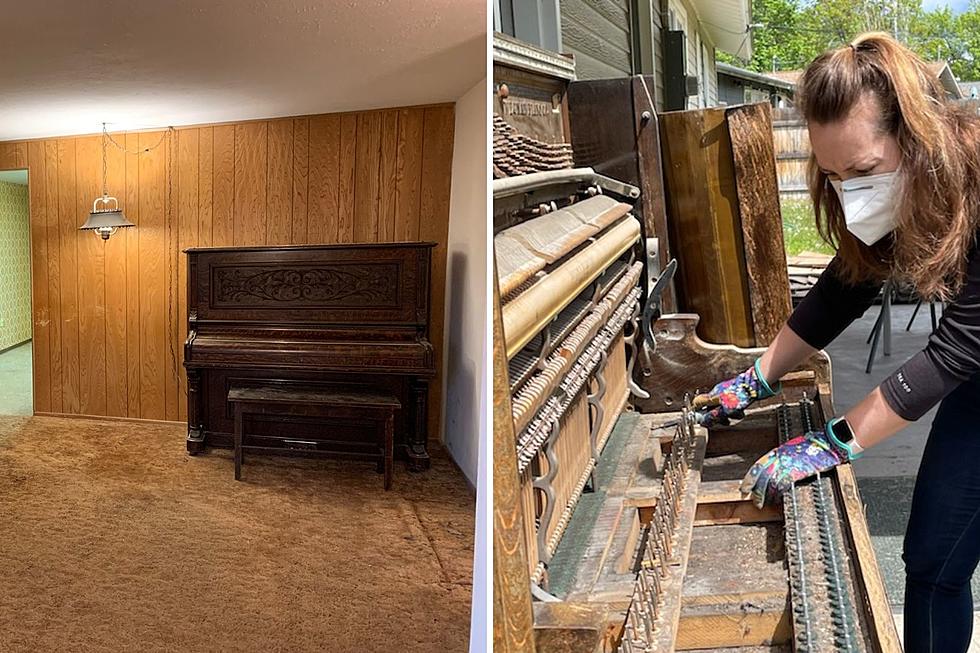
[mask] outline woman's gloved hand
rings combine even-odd
[[[753,502],[760,510],[764,505],[780,502],[783,492],[789,489],[794,482],[828,470],[838,465],[860,457],[860,453],[854,454],[835,438],[828,436],[829,426],[823,430],[810,432],[788,440],[758,459],[749,470],[741,482],[739,489],[743,495],[751,494]]]
[[[706,427],[718,424],[728,425],[731,419],[741,419],[744,415],[744,409],[755,400],[762,399],[773,396],[782,388],[778,382],[774,391],[761,374],[759,358],[754,365],[735,377],[717,384],[709,392],[700,394],[693,398],[694,418],[697,423]]]

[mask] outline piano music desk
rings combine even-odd
[[[390,490],[392,478],[395,411],[402,409],[398,399],[392,396],[359,392],[328,392],[314,388],[290,388],[275,386],[241,387],[231,387],[228,393],[228,402],[233,405],[235,418],[234,447],[235,480],[240,480],[245,450],[272,452],[282,451],[274,447],[252,446],[244,444],[244,422],[248,415],[281,415],[343,419],[364,419],[382,427],[382,443],[377,454],[379,471],[384,472],[384,490]],[[283,443],[287,446],[301,443],[283,437]],[[349,455],[349,452],[327,452],[328,455]]]

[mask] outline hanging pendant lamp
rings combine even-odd
[[[108,136],[104,122],[103,124],[102,149],[103,181],[102,196],[95,199],[92,211],[85,223],[81,226],[79,230],[91,230],[104,240],[108,240],[111,235],[119,228],[131,227],[136,226],[127,220],[119,206],[116,198],[108,195],[107,188],[107,146]]]

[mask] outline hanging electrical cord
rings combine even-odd
[[[109,142],[126,154],[139,155],[153,151],[166,143],[164,166],[164,173],[166,181],[165,214],[165,228],[167,245],[170,249],[173,257],[168,263],[168,281],[167,332],[170,356],[170,369],[178,389],[180,384],[179,366],[175,343],[179,333],[179,325],[176,321],[175,312],[177,286],[179,278],[179,258],[180,252],[177,240],[177,232],[174,227],[173,220],[176,204],[174,196],[174,186],[175,164],[177,153],[177,132],[173,126],[168,126],[156,143],[152,146],[130,150],[116,141],[107,130],[107,123],[102,122],[103,137],[102,142],[104,161],[106,157]],[[107,195],[107,173],[104,165],[103,170],[103,194]]]
[[[175,342],[179,333],[179,326],[175,318],[177,300],[176,295],[179,278],[179,264],[180,250],[173,219],[176,206],[173,182],[177,152],[177,133],[171,126],[165,134],[171,136],[168,140],[167,154],[165,162],[165,172],[167,180],[167,194],[166,217],[167,242],[171,249],[173,258],[171,262],[168,280],[169,284],[168,301],[168,338],[171,362],[171,368],[176,386],[179,394],[180,378]]]
[[[106,127],[107,123],[102,122],[104,139],[106,140],[127,154],[137,155],[143,153],[149,152],[156,149],[162,145],[164,141],[171,132],[175,132],[174,127],[168,126],[156,144],[151,147],[142,148],[134,151],[130,151],[125,148],[125,146],[118,144],[108,131]]]

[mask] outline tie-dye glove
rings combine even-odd
[[[773,396],[781,390],[781,384],[777,383],[775,389],[770,386],[761,373],[759,359],[757,359],[754,365],[733,378],[719,383],[707,393],[698,394],[692,401],[692,406],[695,410],[694,418],[697,423],[706,427],[718,424],[728,425],[731,419],[742,419],[745,408],[755,400],[763,399]]]
[[[772,504],[780,501],[783,493],[797,481],[828,470],[843,463],[860,456],[860,454],[852,456],[848,449],[827,436],[826,430],[813,431],[786,441],[763,456],[754,463],[740,483],[740,492],[744,495],[751,494],[753,502],[760,509],[767,503]]]

